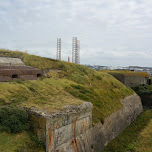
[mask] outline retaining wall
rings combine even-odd
[[[46,146],[46,152],[101,152],[108,143],[117,136],[141,113],[143,109],[142,106],[141,101],[138,95],[134,94],[134,95],[128,97],[122,100],[123,108],[114,113],[105,119],[104,124],[100,123],[93,127],[92,126],[92,109],[93,107],[91,103],[85,102],[81,105],[77,106],[68,106],[64,107],[63,111],[60,111],[54,114],[48,114],[41,111],[37,111],[33,109],[28,110],[31,123],[31,126],[38,137]]]
[[[119,73],[108,73],[110,74],[120,81],[121,82],[127,86],[132,86],[130,87],[139,85],[143,84],[147,84],[149,79],[149,78],[143,75],[134,74],[130,75],[127,75]]]

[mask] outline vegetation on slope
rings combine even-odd
[[[141,100],[144,107],[148,108],[152,107],[152,85],[139,85],[131,88],[141,97]]]
[[[4,131],[13,133],[22,132],[24,130],[29,129],[28,118],[28,116],[25,110],[19,108],[7,106],[3,107],[0,107],[0,131]]]
[[[112,141],[108,144],[108,145],[104,150],[104,152],[151,152],[152,150],[152,130],[151,132],[152,124],[152,110],[147,110],[143,112],[142,112],[138,118],[128,127],[127,127],[123,133],[117,137]]]
[[[111,74],[119,74],[128,76],[132,76],[136,75],[148,77],[151,76],[146,72],[140,72],[136,71],[122,70],[102,70],[100,71],[105,72]]]
[[[141,132],[137,139],[135,149],[136,152],[152,152],[152,118],[151,120],[144,130]]]
[[[3,132],[0,132],[0,152],[45,152],[45,151],[41,143],[38,142],[35,136],[34,137],[31,133],[27,132],[24,132],[15,134]]]
[[[29,107],[34,107],[40,110],[46,110],[49,112],[55,112],[56,110],[60,110],[65,105],[74,104],[72,105],[80,104],[83,102],[82,101],[74,97],[65,91],[64,88],[65,87],[69,85],[69,81],[68,81],[65,79],[59,79],[58,81],[56,80],[46,78],[46,79],[34,81],[20,81],[17,83],[1,83],[0,86],[0,104],[3,105],[15,105],[31,108]]]
[[[129,95],[133,94],[132,90],[125,87],[125,86],[110,75],[102,72],[98,72],[84,66],[66,62],[36,56],[27,54],[23,52],[3,50],[0,50],[0,56],[5,56],[16,57],[21,58],[26,65],[31,66],[38,68],[42,70],[49,69],[53,69],[47,75],[48,78],[44,78],[40,80],[36,81],[24,81],[16,83],[0,83],[0,105],[12,104],[30,107],[33,106],[39,109],[48,110],[51,112],[53,112],[58,109],[62,109],[62,105],[73,104],[78,104],[82,103],[82,100],[88,101],[93,103],[94,107],[93,112],[93,119],[94,123],[99,121],[103,121],[104,117],[106,117],[117,110],[122,107],[120,100],[124,98]]]

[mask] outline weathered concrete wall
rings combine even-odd
[[[112,75],[121,82],[127,86],[132,86],[130,87],[142,84],[147,84],[148,82],[148,80],[149,78],[143,75],[134,74],[128,75],[123,74],[119,73],[108,73]]]
[[[71,147],[66,147],[66,152],[71,151],[73,151],[75,147],[77,152],[79,143],[77,143],[77,137],[81,135],[91,128],[92,126],[92,109],[93,107],[91,103],[85,102],[83,104],[76,106],[67,106],[63,108],[63,110],[58,112],[54,114],[49,114],[39,111],[33,110],[35,109],[28,110],[31,127],[33,130],[37,135],[39,140],[43,142],[46,146],[46,152],[62,151],[66,143],[70,143]]]
[[[125,84],[125,75],[124,74],[114,73],[108,73],[110,74],[116,78],[118,80],[124,84]]]
[[[142,84],[147,84],[147,82],[148,78],[144,76],[138,75],[128,76],[126,75],[125,77],[124,84],[128,86],[134,86]]]
[[[130,125],[132,121],[136,119],[139,114],[143,111],[143,109],[140,98],[138,95],[134,94],[134,95],[128,97],[122,100],[121,101],[123,105],[123,108],[114,113],[107,118],[105,119],[104,124],[98,123],[95,127],[91,129],[88,133],[91,137],[90,142],[93,148],[94,152],[101,152],[104,148],[108,143],[122,132],[126,127]]]
[[[5,66],[12,65],[13,67],[13,65],[17,66],[18,65],[22,66],[25,65],[22,61],[22,60],[18,58],[4,57],[0,57],[0,66],[4,66],[5,64]]]
[[[10,81],[23,80],[37,80],[37,78],[42,76],[42,71],[36,68],[31,67],[27,66],[0,66],[0,82]]]
[[[142,106],[141,101],[138,95],[135,94],[122,100],[123,108],[114,113],[104,120],[104,124],[98,123],[96,126],[92,127],[92,104],[85,102],[84,104],[77,106],[71,106],[67,107],[62,111],[51,115],[40,112],[32,112],[32,119],[39,119],[33,115],[35,113],[47,120],[42,122],[44,123],[39,123],[40,121],[35,122],[39,125],[33,125],[35,132],[39,138],[41,140],[45,143],[46,147],[46,152],[97,152],[101,152],[107,144],[124,130],[143,110]],[[39,129],[46,127],[45,135],[44,137],[43,130],[45,129]],[[44,140],[46,136],[46,140]]]

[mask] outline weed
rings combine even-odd
[[[27,113],[23,110],[21,109],[8,106],[6,107],[1,107],[0,110],[0,130],[3,131],[1,130],[14,133],[20,132],[24,130],[29,128],[29,124],[27,123],[28,117]]]

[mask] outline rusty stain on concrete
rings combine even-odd
[[[74,139],[72,143],[73,144],[74,144],[75,149],[76,147],[76,152],[80,152],[79,151],[76,138],[76,128],[77,116],[74,121]]]
[[[49,149],[49,152],[51,152],[51,128],[49,126],[48,130],[48,134],[49,142],[49,147],[48,145]]]

